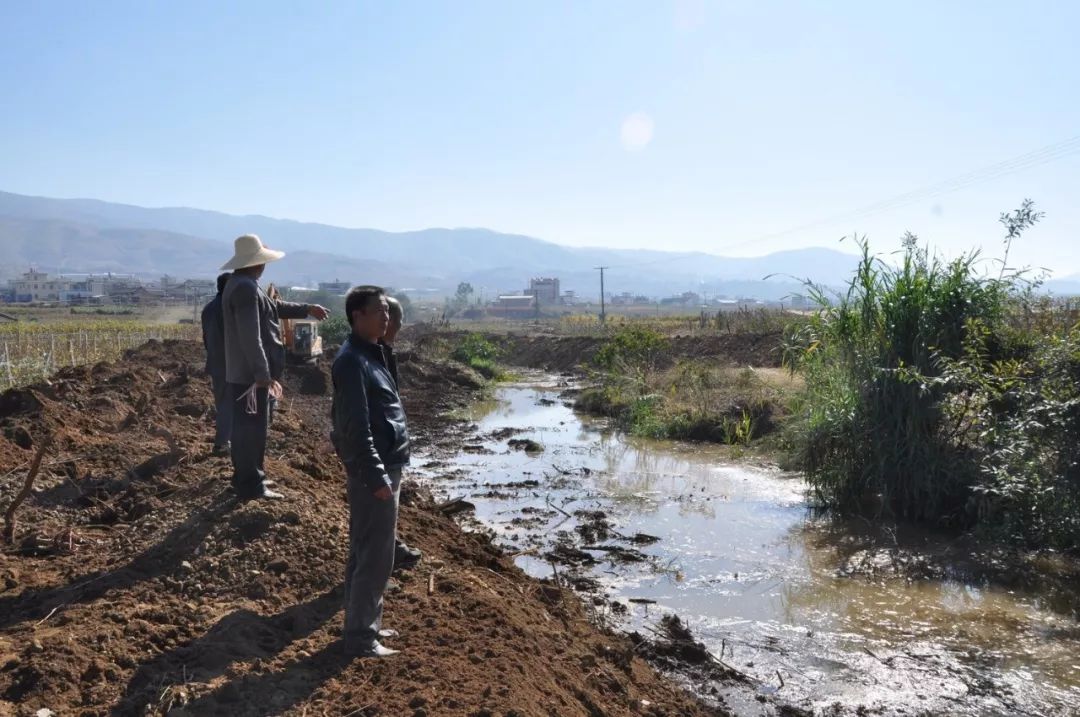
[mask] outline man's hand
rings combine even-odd
[[[326,319],[329,315],[331,311],[320,305],[311,305],[310,304],[308,314],[319,321]]]
[[[374,496],[378,499],[384,501],[392,499],[393,495],[392,489],[388,486],[383,486],[374,492]]]
[[[279,400],[283,395],[283,386],[278,380],[268,380],[266,381],[256,381],[255,385],[259,388],[265,388],[269,389],[269,396]]]

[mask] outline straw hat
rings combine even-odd
[[[278,260],[285,256],[284,252],[270,249],[265,247],[257,235],[247,234],[236,238],[234,245],[234,256],[220,268],[224,270],[235,270],[268,263]]]

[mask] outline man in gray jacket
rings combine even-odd
[[[281,259],[285,253],[265,248],[257,235],[245,235],[235,239],[235,256],[221,268],[234,271],[222,294],[226,361],[226,376],[233,408],[232,437],[233,488],[242,501],[257,498],[283,498],[280,493],[267,489],[265,483],[264,460],[268,428],[268,402],[271,395],[278,399],[283,391],[279,380],[284,371],[286,355],[278,318],[305,318],[309,315],[319,320],[325,319],[329,312],[321,306],[271,300],[258,284],[267,263]]]
[[[202,332],[206,354],[206,373],[210,378],[215,401],[215,428],[214,455],[229,455],[230,448],[232,413],[232,402],[229,398],[226,377],[226,363],[223,314],[222,307],[222,293],[231,273],[222,273],[217,279],[217,294],[204,308],[201,313]]]

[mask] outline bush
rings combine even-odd
[[[1076,549],[1080,538],[1080,327],[1074,326],[1058,331],[1039,334],[1009,330],[1011,358],[991,358],[995,334],[973,326],[968,351],[963,359],[946,361],[939,381],[954,398],[944,406],[947,420],[954,429],[953,441],[968,447],[978,466],[967,507],[983,531],[1002,539],[1034,545]]]
[[[1077,329],[1052,320],[1052,305],[1037,306],[1023,272],[990,276],[978,270],[976,253],[943,263],[909,237],[899,266],[891,266],[873,257],[863,241],[863,259],[845,294],[831,301],[818,290],[819,312],[789,340],[787,356],[792,365],[805,373],[807,386],[793,437],[797,460],[824,503],[844,511],[860,510],[868,504],[905,518],[980,527],[1036,544],[1076,544],[1078,503],[1077,440],[1080,436],[1080,338]],[[1028,201],[1015,213],[1001,216],[1009,231],[1006,246],[1040,218]]]
[[[594,358],[594,363],[603,370],[609,372],[620,371],[626,368],[632,368],[640,372],[645,372],[655,369],[657,362],[670,348],[670,342],[668,338],[653,329],[639,326],[620,328],[597,352]]]
[[[451,358],[469,366],[485,377],[497,380],[503,378],[505,374],[496,364],[502,353],[499,347],[479,333],[473,333],[466,336],[451,354]]]
[[[342,344],[348,338],[352,331],[351,327],[347,319],[340,313],[336,313],[319,323],[319,333],[325,342],[331,344]]]

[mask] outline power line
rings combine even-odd
[[[766,241],[844,220],[867,217],[922,201],[1058,160],[1080,152],[1080,135],[1061,141],[995,164],[989,165],[946,180],[882,200],[852,211],[835,215],[789,229],[721,247],[725,249]]]
[[[1080,152],[1080,134],[1031,151],[1024,154],[959,175],[955,177],[900,194],[847,212],[837,214],[797,226],[786,230],[728,244],[714,248],[714,252],[763,242],[847,220],[864,218],[906,206],[1056,161]],[[606,268],[634,268],[697,258],[693,255],[682,255],[673,257]]]

